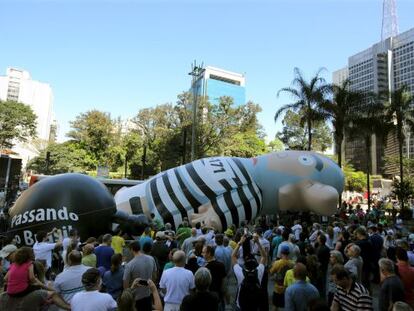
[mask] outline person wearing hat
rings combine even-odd
[[[270,275],[275,275],[275,282],[273,296],[273,303],[276,309],[279,308],[284,308],[285,302],[284,295],[285,291],[284,280],[286,272],[294,267],[294,262],[289,259],[290,249],[288,245],[282,245],[282,243],[279,247],[280,251],[280,259],[275,261],[272,265],[269,271]]]
[[[267,263],[267,255],[265,251],[261,245],[259,241],[259,236],[257,235],[253,237],[253,241],[257,246],[261,255],[259,265],[254,257],[254,256],[249,257],[245,258],[244,268],[238,262],[238,256],[240,247],[247,241],[246,235],[243,235],[237,245],[232,254],[232,264],[233,270],[237,280],[238,288],[238,294],[239,294],[243,281],[245,277],[245,271],[251,271],[257,269],[257,278],[259,283],[261,284],[264,274],[265,270],[265,266]],[[238,295],[237,300],[237,307],[240,308],[239,296]]]
[[[151,252],[151,256],[152,256],[157,259],[157,260],[159,267],[159,271],[162,272],[166,263],[168,262],[169,249],[167,245],[166,244],[166,239],[167,237],[163,231],[159,231],[156,233],[155,240]]]
[[[85,289],[84,291],[76,293],[73,297],[71,301],[71,311],[106,311],[113,310],[117,308],[117,304],[110,294],[104,293],[99,292],[102,283],[100,273],[98,269],[94,268],[91,268],[82,274],[82,283]]]
[[[5,246],[0,250],[0,265],[1,269],[0,270],[0,274],[2,273],[6,273],[10,266],[12,261],[13,255],[17,250],[17,248],[16,246],[12,244],[9,244]]]

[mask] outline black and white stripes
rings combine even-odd
[[[239,225],[240,221],[254,219],[259,213],[262,201],[261,192],[244,166],[241,159],[235,158],[209,158],[192,162],[177,168],[171,169],[154,177],[141,186],[146,186],[145,193],[149,210],[159,214],[165,222],[169,222],[176,227],[182,222],[184,217],[191,219],[192,213],[197,213],[200,206],[210,204],[219,218],[223,229],[232,224]]]

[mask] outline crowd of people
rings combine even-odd
[[[18,247],[13,239],[9,239],[0,251],[1,264],[0,269],[3,292],[0,296],[0,310],[63,310],[84,311],[117,310],[121,311],[162,310],[169,311],[188,310],[207,311],[221,310],[296,310],[412,310],[414,306],[414,232],[405,235],[402,223],[383,222],[371,217],[353,217],[354,211],[345,218],[338,218],[334,221],[321,224],[304,222],[302,217],[298,217],[292,222],[288,220],[273,222],[267,217],[258,218],[255,224],[242,223],[237,227],[233,225],[222,233],[198,223],[191,227],[186,219],[177,229],[154,218],[140,236],[130,236],[119,228],[112,232],[99,237],[91,237],[84,241],[80,240],[76,229],[71,229],[69,236],[52,243],[51,235],[62,234],[56,228],[51,232],[40,231],[36,232],[36,243],[31,247],[24,246]]]

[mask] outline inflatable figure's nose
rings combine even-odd
[[[335,214],[337,210],[338,198],[339,195],[337,190],[334,187],[320,183],[316,182],[311,185],[303,190],[303,196],[305,205],[313,212],[321,215],[328,216]]]
[[[279,208],[283,211],[310,211],[320,215],[329,216],[335,214],[337,209],[338,197],[339,195],[337,190],[332,186],[310,180],[304,180],[296,184],[289,184],[284,186],[279,189]]]

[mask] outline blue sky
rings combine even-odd
[[[258,116],[271,140],[281,125],[274,123],[273,116],[278,107],[289,102],[289,98],[275,96],[281,87],[289,86],[293,77],[293,68],[299,66],[308,78],[321,67],[326,67],[325,77],[330,82],[332,72],[346,65],[348,56],[360,51],[379,41],[381,32],[382,0],[302,0],[234,1],[230,0],[212,1],[201,0],[185,1],[126,1],[120,0],[106,1],[90,0],[74,1],[66,0],[44,1],[0,0],[0,74],[5,74],[6,68],[12,66],[28,70],[34,79],[51,84],[54,94],[54,109],[59,125],[59,139],[63,139],[69,128],[69,121],[74,119],[79,113],[94,109],[110,112],[113,117],[131,118],[142,108],[175,101],[176,95],[189,88],[190,78],[187,74],[193,59],[214,66],[246,74],[246,98],[261,105],[263,112]],[[414,0],[397,0],[400,33],[414,27]]]

